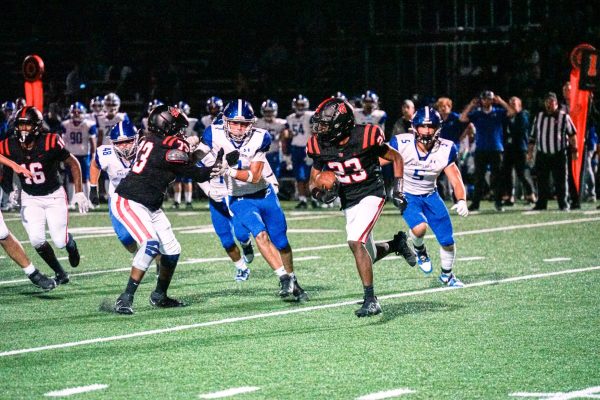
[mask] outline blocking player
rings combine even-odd
[[[15,135],[0,142],[0,153],[31,172],[32,177],[19,175],[23,191],[21,201],[21,212],[22,222],[28,234],[29,240],[37,252],[56,274],[55,279],[58,284],[69,283],[69,277],[56,257],[54,251],[46,239],[45,227],[47,222],[52,240],[58,249],[66,248],[70,265],[76,268],[81,260],[74,238],[68,231],[68,215],[66,194],[61,185],[58,170],[59,163],[63,162],[70,170],[74,180],[75,192],[74,198],[82,214],[88,212],[88,201],[82,190],[81,169],[78,160],[65,149],[64,143],[58,134],[43,132],[43,116],[36,107],[26,106],[17,112],[15,124]]]
[[[61,123],[63,133],[62,134],[66,149],[78,159],[81,168],[84,193],[89,199],[90,187],[89,181],[90,177],[90,165],[91,155],[95,153],[96,147],[96,135],[97,129],[95,123],[90,119],[85,119],[86,110],[84,104],[77,102],[70,106],[69,113],[70,118]],[[73,199],[74,190],[73,177],[68,173],[67,192],[69,200],[69,208],[74,209],[75,205]]]
[[[161,258],[159,274],[156,287],[150,295],[150,305],[157,307],[168,308],[186,306],[183,302],[167,296],[167,291],[171,282],[181,251],[181,247],[174,234],[169,221],[161,208],[167,187],[177,174],[189,176],[199,182],[209,180],[211,167],[197,167],[191,162],[190,149],[183,136],[188,124],[187,118],[179,109],[165,105],[160,105],[153,109],[148,119],[148,134],[143,137],[139,144],[137,155],[129,173],[119,184],[115,191],[115,197],[110,204],[112,213],[126,228],[139,245],[139,249],[134,257],[129,280],[124,291],[115,302],[114,311],[123,314],[133,314],[133,300],[138,286],[153,260],[160,254]]]
[[[292,298],[297,301],[306,301],[309,297],[300,286],[294,271],[292,250],[287,239],[287,224],[273,185],[263,178],[263,170],[268,165],[266,155],[271,143],[271,136],[266,130],[253,127],[255,116],[251,104],[239,98],[227,104],[223,112],[223,125],[213,125],[203,133],[203,142],[215,151],[224,150],[228,155],[236,151],[240,154],[238,162],[227,160],[219,174],[226,177],[230,195],[229,208],[233,215],[234,225],[239,223],[251,232],[263,257],[279,278],[280,284],[279,296],[284,299]]]
[[[122,121],[112,128],[110,133],[111,145],[102,145],[97,148],[94,159],[91,164],[90,175],[91,188],[90,195],[90,200],[92,204],[97,206],[99,202],[98,190],[97,186],[101,171],[105,172],[109,179],[109,203],[114,197],[114,193],[116,188],[120,182],[129,172],[135,157],[138,145],[138,133],[135,127],[128,121]],[[112,208],[109,206],[109,214],[113,228],[119,240],[126,249],[131,253],[135,253],[138,249],[135,240],[127,230],[112,213]]]
[[[35,286],[47,291],[54,289],[57,285],[55,280],[40,272],[32,263],[26,254],[21,244],[8,229],[0,211],[0,244],[11,259],[17,263]],[[0,155],[0,164],[6,167],[13,169],[16,173],[21,174],[31,179],[33,175],[29,170]]]
[[[413,117],[412,124],[414,133],[398,134],[391,139],[390,145],[400,153],[404,160],[404,191],[408,204],[403,216],[410,229],[410,234],[417,257],[418,266],[426,275],[432,272],[432,264],[423,241],[428,224],[433,231],[440,245],[441,273],[439,277],[440,282],[450,287],[463,287],[463,283],[452,273],[456,252],[453,236],[453,229],[448,211],[436,188],[436,181],[441,172],[445,172],[458,202],[452,207],[461,217],[466,217],[469,212],[466,202],[466,191],[456,162],[457,150],[454,142],[439,137],[442,123],[441,115],[429,106],[417,110]]]
[[[347,241],[354,256],[358,272],[363,284],[364,300],[362,307],[354,313],[359,317],[366,317],[376,315],[382,311],[374,291],[372,264],[392,252],[402,255],[411,266],[417,264],[414,255],[407,244],[407,238],[405,232],[398,232],[391,241],[376,244],[373,239],[372,230],[383,209],[385,201],[385,191],[379,161],[380,157],[393,162],[395,180],[393,198],[398,207],[402,210],[407,206],[402,192],[403,158],[385,143],[382,130],[374,125],[355,125],[353,108],[347,101],[335,98],[328,98],[320,104],[311,120],[313,134],[308,142],[308,154],[314,161],[310,176],[310,185],[313,197],[326,203],[332,201],[338,193],[330,191],[325,191],[314,186],[317,175],[325,169],[335,172],[339,183],[339,195],[346,220]]]

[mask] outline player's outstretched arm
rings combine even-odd
[[[22,174],[29,178],[33,178],[33,174],[27,169],[17,164],[13,161],[9,159],[4,156],[0,155],[0,164],[7,166],[14,170],[17,174]]]
[[[444,173],[445,173],[453,189],[457,202],[451,209],[458,211],[457,212],[460,216],[465,217],[468,215],[468,208],[466,202],[466,192],[465,188],[460,171],[457,165],[453,162],[444,169]]]
[[[82,177],[81,167],[78,160],[74,155],[70,154],[68,158],[64,160],[65,165],[70,169],[75,189],[74,201],[78,204],[80,214],[81,213],[85,213],[89,210],[89,206],[87,198],[83,192]]]
[[[90,202],[95,206],[99,206],[99,198],[97,185],[98,185],[99,178],[101,171],[95,159],[93,159],[90,166]]]
[[[385,145],[387,148],[386,152],[380,157],[380,160],[383,159],[393,163],[394,175],[396,179],[403,179],[403,165],[404,167],[403,159],[400,153],[389,145]]]

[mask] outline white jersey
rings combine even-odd
[[[381,130],[385,132],[385,123],[387,119],[387,115],[385,111],[377,109],[374,110],[368,115],[364,113],[363,109],[355,109],[354,111],[355,123],[358,125],[368,125],[366,124],[376,125],[381,128]]]
[[[120,182],[130,171],[130,164],[118,157],[113,148],[112,145],[102,145],[97,148],[95,158],[96,163],[101,170],[106,172],[109,178],[109,196],[112,197],[116,188]]]
[[[98,133],[103,135],[102,143],[99,143],[99,145],[110,145],[110,132],[113,127],[120,122],[125,121],[129,119],[126,113],[116,113],[114,117],[110,120],[105,114],[98,116],[98,123],[97,130],[98,128]]]
[[[430,194],[436,190],[436,181],[441,172],[449,165],[455,161],[457,153],[456,147],[452,141],[440,138],[429,153],[420,153],[417,149],[417,145],[413,134],[400,134],[395,136],[391,139],[389,144],[401,154],[404,164],[404,192],[415,195]]]
[[[198,123],[198,119],[194,118],[188,118],[189,123],[187,129],[186,127],[185,136],[187,137],[194,136],[198,136],[198,134],[194,129],[197,123]]]
[[[271,147],[267,153],[278,153],[280,150],[280,144],[281,134],[286,128],[286,120],[279,118],[274,118],[273,121],[266,121],[265,118],[259,118],[254,125],[254,127],[264,129],[268,131],[271,136],[272,143]]]
[[[237,169],[244,170],[249,170],[251,162],[262,162],[265,164],[263,170],[263,175],[257,183],[251,183],[238,180],[228,176],[226,178],[226,182],[228,190],[228,194],[234,196],[242,196],[254,193],[267,188],[270,182],[264,178],[264,171],[268,164],[266,157],[266,153],[270,147],[271,141],[270,134],[266,130],[258,128],[252,128],[252,132],[241,145],[235,145],[226,135],[224,131],[223,125],[211,125],[209,129],[205,130],[203,137],[204,143],[208,145],[216,155],[222,147],[226,154],[235,150],[238,150],[240,154]]]
[[[209,114],[204,116],[200,119],[200,123],[202,124],[204,129],[205,129],[211,125],[215,119],[216,118]]]
[[[62,136],[65,143],[65,148],[72,154],[76,156],[87,156],[90,152],[90,137],[95,140],[97,132],[95,123],[89,119],[84,119],[80,122],[76,123],[71,119],[63,121],[61,124],[62,128]]]
[[[310,119],[314,113],[314,111],[305,111],[302,115],[298,116],[294,113],[291,114],[286,117],[286,128],[289,129],[293,136],[291,142],[291,146],[306,147],[308,140],[311,135],[311,128]]]

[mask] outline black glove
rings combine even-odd
[[[324,203],[329,204],[333,202],[338,196],[339,192],[339,183],[340,182],[336,181],[331,189],[327,190],[319,189],[321,188],[316,187],[312,189],[311,194],[314,199]]]
[[[222,147],[217,154],[216,157],[214,164],[209,168],[211,168],[210,173],[210,178],[214,178],[214,177],[223,175],[224,169],[227,168],[223,166],[223,158],[224,150]]]
[[[396,178],[394,182],[392,194],[392,200],[394,205],[400,210],[401,216],[405,210],[407,206],[407,201],[402,191],[402,182],[403,184],[402,178]]]
[[[99,201],[98,190],[97,186],[90,186],[90,190],[89,199],[92,205],[97,206],[99,205]]]
[[[235,166],[237,163],[239,159],[239,156],[240,154],[238,150],[235,150],[226,154],[225,159],[228,165],[231,166]]]

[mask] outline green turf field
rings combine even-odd
[[[330,210],[294,212],[292,203],[284,203],[300,283],[310,293],[311,301],[302,305],[286,303],[277,298],[277,279],[260,256],[251,265],[251,280],[236,284],[233,269],[211,228],[206,204],[196,203],[196,212],[167,212],[184,250],[169,294],[188,301],[191,306],[180,309],[153,309],[147,302],[153,286],[153,273],[149,273],[137,292],[133,317],[99,312],[103,300],[115,301],[127,282],[130,257],[113,235],[105,208],[84,216],[71,213],[70,224],[83,258],[79,269],[69,269],[71,283],[44,294],[31,285],[19,268],[0,252],[0,399],[34,399],[64,389],[94,390],[68,396],[83,399],[197,399],[201,395],[238,388],[242,393],[228,397],[238,399],[354,399],[380,392],[389,393],[364,398],[450,399],[579,398],[568,392],[581,391],[600,399],[600,212],[587,203],[582,211],[530,213],[521,205],[500,214],[484,203],[482,212],[464,219],[453,216],[458,259],[454,270],[468,287],[449,291],[438,284],[439,246],[429,235],[426,241],[436,272],[427,277],[395,256],[375,264],[375,286],[384,314],[363,320],[353,315],[363,291],[345,237],[343,214]],[[388,239],[405,225],[392,206],[388,206],[375,228],[375,240]],[[8,226],[19,239],[27,240],[17,213],[4,213]],[[23,246],[41,270],[49,271],[27,242]]]

